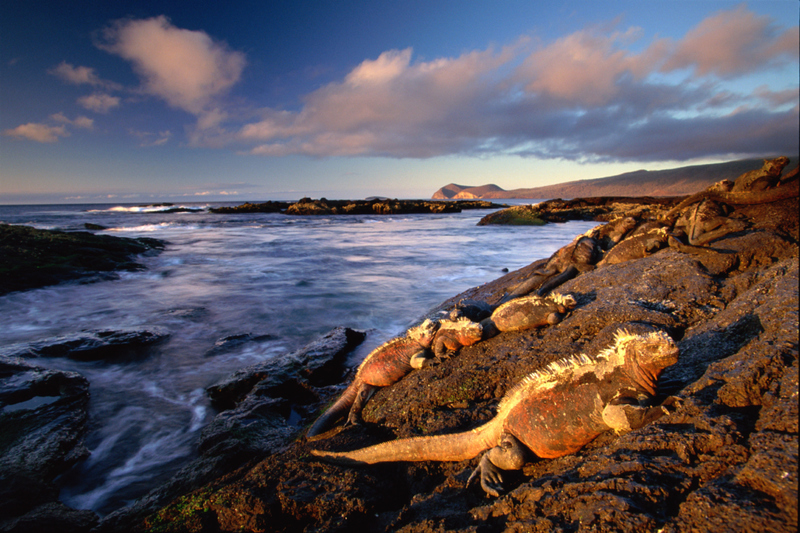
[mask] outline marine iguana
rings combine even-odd
[[[642,233],[631,236],[622,241],[608,251],[602,260],[597,263],[597,266],[611,265],[620,263],[635,259],[643,258],[654,253],[667,245],[669,235],[665,227],[652,229],[646,233]]]
[[[551,256],[547,263],[533,272],[528,279],[519,284],[501,299],[501,304],[517,298],[529,294],[538,289],[537,294],[541,296],[572,278],[583,272],[593,269],[598,256],[598,242],[589,234],[579,236],[571,243],[561,248]]]
[[[744,221],[735,219],[729,218],[730,210],[728,206],[706,198],[697,203],[693,209],[689,209],[678,220],[673,227],[677,230],[681,229],[686,233],[686,237],[690,245],[697,246],[706,244],[720,237],[743,230],[747,225]]]
[[[740,176],[733,182],[724,180],[686,198],[668,212],[660,217],[663,221],[671,222],[685,208],[706,198],[730,205],[751,205],[775,202],[800,195],[800,181],[780,178],[780,174],[788,159],[782,157],[774,160],[765,160],[764,165],[760,170],[746,173]],[[787,159],[785,163],[781,160]],[[770,186],[777,183],[775,187]]]
[[[656,394],[656,383],[663,370],[678,361],[678,347],[666,333],[661,330],[643,334],[632,334],[622,329],[617,331],[613,345],[594,356],[581,355],[565,358],[530,374],[507,392],[498,407],[496,416],[484,425],[461,433],[400,439],[348,452],[312,450],[312,454],[326,461],[350,466],[400,461],[462,461],[470,459],[487,450],[469,480],[480,474],[482,490],[497,497],[502,489],[503,470],[521,470],[530,450],[537,458],[556,458],[576,452],[605,431],[612,430],[620,434],[639,428],[667,413],[666,405],[677,400],[671,397],[663,405],[649,406]]]
[[[573,296],[556,293],[552,293],[545,297],[534,295],[525,296],[514,299],[499,306],[495,309],[490,318],[484,319],[481,323],[484,329],[484,338],[488,338],[498,331],[520,331],[559,323],[567,313],[575,307],[577,303]]]
[[[439,358],[449,351],[455,351],[464,346],[468,346],[476,343],[483,339],[483,327],[479,324],[467,318],[463,317],[455,320],[451,320],[445,319],[440,321],[438,330],[435,335],[433,343],[433,352]]]
[[[377,388],[392,385],[413,370],[421,368],[427,364],[431,357],[430,348],[438,328],[438,321],[425,320],[422,324],[408,330],[405,336],[392,339],[373,350],[360,365],[353,381],[334,404],[316,420],[307,433],[307,437],[313,437],[328,430],[332,424],[349,410],[347,423],[354,424],[360,423],[360,414],[365,404]]]

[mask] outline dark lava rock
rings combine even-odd
[[[268,213],[283,212],[290,215],[312,216],[317,215],[371,215],[453,213],[466,209],[485,209],[506,207],[506,205],[481,200],[467,201],[444,201],[404,200],[381,198],[372,198],[364,200],[336,200],[303,198],[296,202],[278,202],[272,201],[261,203],[246,203],[239,206],[212,208],[210,212],[224,214],[251,213]]]
[[[738,207],[732,215],[746,221],[748,229],[715,239],[712,252],[695,254],[668,247],[646,257],[588,269],[558,287],[558,292],[572,294],[578,302],[576,309],[555,326],[520,332],[506,332],[460,350],[458,355],[413,372],[394,385],[378,390],[363,410],[364,425],[343,428],[332,436],[311,442],[286,440],[282,448],[180,495],[150,515],[128,515],[128,521],[104,522],[105,530],[172,531],[342,531],[355,530],[421,532],[444,531],[534,531],[793,532],[797,530],[798,354],[798,200],[794,198],[776,203]],[[520,473],[510,473],[503,496],[488,500],[479,487],[465,485],[479,458],[453,463],[395,463],[358,467],[325,464],[310,456],[309,449],[352,449],[396,438],[467,431],[493,418],[499,399],[523,377],[557,359],[581,353],[594,354],[611,344],[619,328],[635,332],[659,328],[671,334],[681,349],[680,361],[665,371],[659,384],[659,396],[675,395],[680,399],[673,413],[627,435],[604,434],[575,454],[555,459],[530,461]],[[452,312],[461,300],[478,300],[491,306],[548,260],[542,260],[450,299],[428,314],[439,316]],[[279,419],[300,395],[297,380],[288,387],[293,396],[276,394],[281,384],[263,380],[270,401],[260,407]],[[234,403],[244,417],[259,385],[247,386]],[[340,394],[342,387],[306,388],[320,396],[319,406]],[[297,413],[310,423],[317,412]]]
[[[267,201],[269,202],[257,203],[253,203],[247,202],[238,206],[225,206],[213,208],[210,208],[210,212],[220,214],[236,214],[259,213],[272,213],[285,211],[292,204],[290,202]]]
[[[98,224],[90,223],[84,223],[84,228],[91,231],[99,231],[109,229],[106,227]]]
[[[145,269],[142,265],[131,260],[134,255],[159,253],[166,245],[161,241],[149,238],[132,239],[105,235],[97,235],[87,232],[66,232],[35,229],[31,227],[0,224],[0,295],[15,291],[41,287],[71,280],[112,279],[114,270],[135,271]]]
[[[274,337],[268,334],[264,335],[254,335],[249,333],[243,334],[231,335],[223,338],[215,342],[214,346],[206,352],[205,357],[211,357],[234,350],[246,344],[253,343],[257,343],[273,339]]]
[[[572,220],[583,220],[608,221],[615,217],[634,216],[655,216],[666,212],[684,197],[593,197],[567,200],[557,199],[550,200],[533,205],[523,205],[510,207],[486,216],[479,221],[478,225],[504,224],[509,225],[537,225],[549,222],[566,222]]]
[[[57,502],[58,490],[56,479],[74,464],[89,455],[82,442],[87,429],[89,392],[87,380],[77,373],[48,370],[18,359],[0,356],[0,531],[44,531],[50,526],[59,531],[80,531],[82,526],[95,524],[98,519],[94,513],[70,509]]]
[[[156,327],[113,330],[85,331],[74,334],[45,339],[31,343],[13,345],[3,348],[2,355],[14,357],[63,357],[81,361],[103,360],[108,362],[112,362],[134,358],[138,358],[146,355],[149,348],[165,340],[169,334],[161,328]]]
[[[340,382],[347,369],[346,364],[347,356],[365,339],[365,333],[343,327],[339,327],[295,352],[247,367],[207,388],[207,393],[215,407],[221,411],[202,431],[198,449],[201,456],[177,473],[171,482],[153,491],[130,507],[115,512],[103,519],[101,531],[127,531],[131,524],[154,512],[171,499],[197,489],[203,484],[258,460],[285,449],[303,430],[302,424],[310,424],[319,406],[321,393],[327,385]],[[190,497],[185,504],[190,507],[194,498]]]
[[[302,381],[316,387],[339,383],[345,371],[346,358],[364,339],[366,333],[339,326],[319,339],[310,343],[296,352],[255,364],[235,372],[223,380],[207,388],[207,393],[215,408],[222,410],[233,408],[257,387],[262,396],[275,396],[274,391],[279,391],[289,380]]]

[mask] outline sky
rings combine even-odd
[[[475,186],[492,183],[509,190],[612,175],[644,168],[652,170],[746,158],[798,154],[800,118],[800,2],[794,0],[515,1],[427,0],[414,1],[272,0],[219,2],[70,0],[0,2],[0,204],[45,203],[248,201],[369,197],[427,198],[447,183]]]

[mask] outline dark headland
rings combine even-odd
[[[206,391],[219,413],[202,434],[196,460],[141,500],[100,520],[89,512],[72,510],[57,501],[59,473],[86,453],[81,440],[87,423],[85,383],[74,373],[49,373],[22,359],[3,359],[3,405],[20,402],[25,391],[9,392],[11,382],[50,388],[49,396],[62,395],[47,412],[61,423],[62,432],[43,430],[44,422],[3,410],[0,529],[8,531],[146,531],[382,531],[427,532],[532,531],[795,532],[798,525],[798,270],[800,233],[797,171],[781,173],[781,164],[703,189],[688,197],[647,202],[577,200],[540,210],[541,216],[597,218],[599,226],[549,257],[447,300],[425,316],[442,318],[471,299],[492,308],[502,301],[555,292],[572,295],[577,306],[547,327],[493,333],[377,391],[364,407],[362,425],[338,427],[309,443],[304,432],[355,376],[346,359],[364,333],[339,327],[298,352],[235,372]],[[620,328],[633,333],[658,330],[670,335],[680,350],[679,360],[662,374],[654,402],[675,397],[662,417],[620,436],[609,430],[573,454],[551,459],[530,458],[521,471],[507,473],[502,496],[488,499],[479,485],[466,483],[481,457],[455,462],[390,463],[353,467],[323,463],[310,450],[350,450],[396,438],[455,433],[477,427],[494,417],[500,399],[525,376],[567,356],[595,354],[611,345]],[[39,447],[30,448],[35,433]]]

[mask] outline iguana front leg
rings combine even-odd
[[[468,480],[467,485],[480,473],[481,486],[486,493],[496,497],[504,490],[503,483],[503,472],[507,470],[518,470],[522,468],[526,460],[527,454],[526,449],[518,439],[507,433],[502,433],[499,445],[490,449],[484,454],[478,466],[472,473]]]
[[[644,426],[671,412],[668,408],[677,409],[680,405],[680,399],[670,396],[661,405],[651,406],[642,405],[634,398],[618,398],[609,403],[603,410],[602,417],[605,424],[618,433],[624,433]]]

